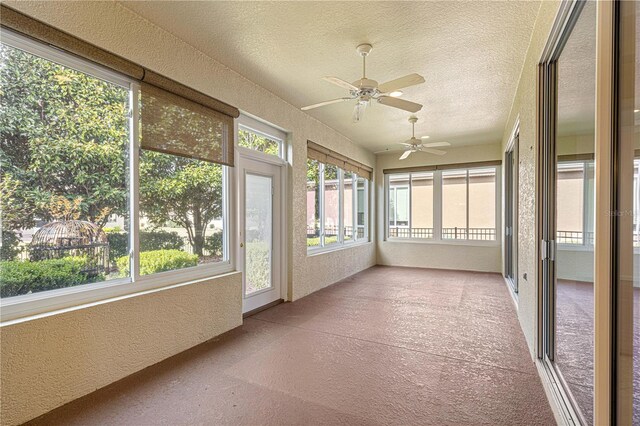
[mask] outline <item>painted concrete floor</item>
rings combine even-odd
[[[592,283],[566,280],[558,280],[556,303],[556,363],[588,425],[593,424],[593,393],[594,371],[594,289]],[[633,342],[634,349],[633,358],[633,425],[640,425],[640,289],[635,289],[634,293]]]
[[[243,326],[218,338],[169,359],[38,418],[31,424],[125,424],[130,425],[235,424],[248,425],[271,424],[396,424],[400,425],[431,424],[551,425],[555,422],[516,317],[516,312],[505,284],[499,275],[492,274],[378,266],[364,271],[298,301],[279,305],[245,320]]]

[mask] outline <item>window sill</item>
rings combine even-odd
[[[492,247],[498,247],[501,245],[500,240],[485,241],[479,240],[443,240],[427,239],[405,238],[388,238],[383,242],[396,244],[397,243],[422,244],[429,245],[440,245],[463,246]]]
[[[23,321],[46,314],[51,314],[64,310],[78,308],[120,297],[126,297],[145,292],[159,290],[176,286],[186,285],[196,282],[217,278],[236,271],[230,261],[218,264],[189,268],[182,270],[170,271],[142,277],[134,283],[128,278],[93,284],[89,284],[12,297],[0,301],[0,325],[5,326],[18,320]]]
[[[358,247],[364,246],[372,243],[372,241],[366,241],[362,242],[357,242],[342,244],[334,244],[326,247],[309,249],[307,251],[307,257],[311,257],[328,253]]]
[[[593,252],[594,250],[594,245],[572,244],[557,244],[557,250],[560,251],[566,251]]]

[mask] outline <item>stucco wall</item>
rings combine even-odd
[[[505,129],[502,142],[502,152],[504,152],[516,122],[519,118],[520,128],[518,171],[518,269],[519,278],[518,316],[532,355],[535,353],[536,314],[537,300],[535,225],[535,196],[537,133],[536,122],[537,67],[560,4],[558,1],[546,1],[541,4],[510,114]],[[526,273],[527,279],[522,278]]]
[[[449,242],[444,243],[424,242],[385,241],[384,219],[377,222],[377,263],[383,265],[393,265],[432,268],[453,269],[480,271],[499,272],[501,267],[501,249],[499,240],[492,244],[488,244]],[[485,145],[447,148],[447,154],[443,156],[435,156],[421,153],[413,154],[405,160],[398,160],[399,152],[378,155],[376,165],[376,193],[379,200],[384,200],[384,177],[382,171],[388,168],[394,168],[427,165],[445,164],[497,160],[501,160],[500,145],[497,143]],[[384,218],[384,202],[380,201],[376,206],[378,218]]]
[[[215,285],[179,287],[171,291],[171,297],[147,295],[18,324],[2,324],[2,424],[24,421],[236,326],[241,323],[240,278],[235,276]],[[345,137],[232,70],[115,2],[11,2],[7,5],[101,47],[233,105],[252,116],[259,117],[289,133],[288,244],[288,299],[294,300],[375,264],[375,245],[371,243],[315,256],[306,256],[306,143],[308,139],[370,166],[375,166],[375,156],[352,142]],[[39,366],[30,359],[40,361]]]
[[[0,368],[2,412],[1,421],[3,425],[19,424],[196,345],[242,324],[241,273],[232,273],[216,278],[139,294],[51,315],[3,324],[0,330],[1,352]]]

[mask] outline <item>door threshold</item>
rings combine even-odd
[[[284,302],[284,300],[283,299],[279,299],[274,301],[257,308],[254,309],[245,313],[243,313],[243,319],[247,318],[260,312],[266,310],[279,304]]]

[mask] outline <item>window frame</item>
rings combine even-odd
[[[391,189],[393,189],[394,196],[393,200],[394,202],[393,227],[399,228],[410,229],[411,219],[411,198],[410,194],[411,190],[411,183],[404,185],[394,186],[393,188],[389,187],[389,194],[391,193]],[[398,189],[407,190],[407,201],[406,205],[407,215],[407,225],[398,225]],[[389,201],[391,201],[391,197],[389,197]],[[389,227],[391,221],[389,219]],[[411,179],[409,176],[409,183]]]
[[[595,194],[594,189],[590,190],[590,185],[595,185],[595,162],[592,158],[591,160],[580,160],[558,161],[558,166],[572,164],[581,166],[583,174],[582,183],[582,198],[583,202],[582,219],[582,242],[576,243],[559,242],[558,233],[561,231],[556,229],[557,250],[580,251],[593,251],[594,247],[594,238],[588,238],[590,228],[594,230],[590,232],[595,235]],[[587,207],[591,205],[591,210]]]
[[[243,113],[240,116],[236,121],[235,138],[235,144],[236,150],[240,150],[241,153],[251,156],[253,154],[257,155],[262,159],[268,158],[273,159],[277,158],[286,162],[287,152],[286,146],[287,140],[287,136],[286,132],[275,128]],[[269,154],[249,148],[239,146],[239,130],[250,132],[277,142],[279,143],[278,155]],[[282,165],[282,162],[277,163]]]
[[[383,189],[384,193],[384,241],[389,242],[406,242],[420,244],[434,244],[480,246],[496,246],[501,245],[501,175],[501,165],[479,165],[474,167],[445,168],[433,170],[433,237],[429,238],[401,237],[390,236],[389,215],[389,178],[393,175],[409,175],[409,206],[411,206],[411,187],[412,175],[415,173],[419,174],[424,172],[399,171],[392,173],[385,173]],[[469,204],[468,199],[469,171],[477,169],[495,169],[495,198],[494,202],[495,214],[495,239],[491,240],[459,239],[448,239],[442,238],[443,224],[443,184],[442,176],[443,172],[458,171],[465,171],[466,175],[467,194],[466,217],[467,225],[469,220]],[[409,215],[409,229],[411,229],[411,215]]]
[[[130,277],[79,285],[0,299],[0,322],[21,321],[37,315],[50,313],[64,309],[74,309],[90,303],[97,303],[110,299],[159,290],[212,278],[235,271],[235,257],[230,249],[233,245],[235,223],[231,220],[234,198],[231,191],[234,181],[234,173],[230,167],[222,165],[222,186],[223,206],[222,219],[224,236],[223,241],[223,261],[141,276],[139,272],[139,156],[141,148],[139,134],[139,105],[140,87],[139,82],[100,65],[2,28],[2,43],[11,47],[115,85],[128,90],[130,103],[129,122],[128,180],[129,184],[129,234]]]
[[[357,230],[361,225],[357,224],[358,206],[358,194],[359,188],[357,188],[359,178],[362,179],[364,187],[363,188],[364,194],[363,205],[364,209],[363,214],[364,214],[363,221],[364,222],[362,226],[363,230],[363,236],[361,242],[370,242],[369,218],[370,198],[370,182],[369,180],[354,173],[354,177],[356,184],[356,192],[355,215],[356,238],[354,239],[354,243],[357,243],[359,240],[357,236],[358,231]]]
[[[344,171],[341,167],[336,166],[338,173],[338,210],[339,212],[338,241],[329,245],[325,245],[325,203],[325,170],[326,164],[316,160],[319,168],[319,213],[320,235],[320,242],[318,246],[307,247],[307,255],[314,255],[370,243],[371,242],[369,229],[370,223],[369,217],[371,197],[370,196],[370,184],[369,180],[360,176],[356,173],[352,172],[352,216],[353,229],[352,232],[352,239],[345,241],[344,236]],[[364,182],[364,203],[365,207],[364,218],[364,237],[360,238],[357,237],[357,209],[358,205],[357,192],[357,184],[358,178],[362,178]]]

